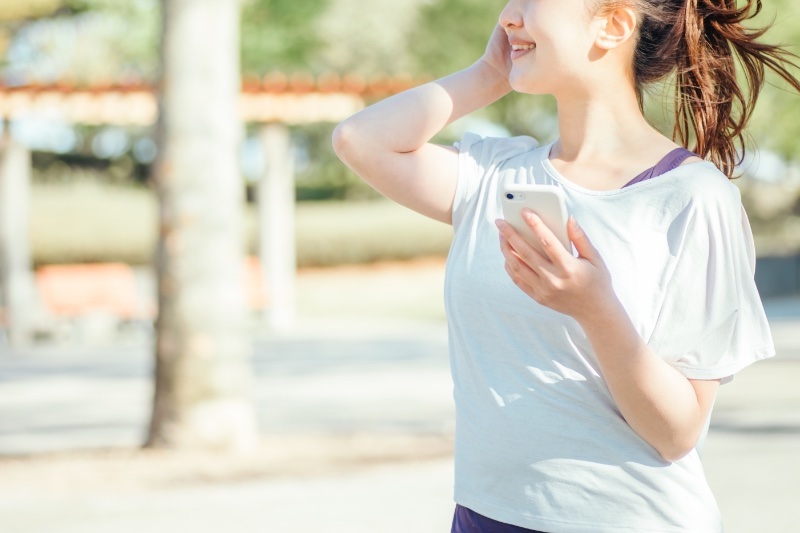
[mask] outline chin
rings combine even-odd
[[[511,87],[515,92],[535,95],[550,94],[541,84],[534,81],[534,76],[530,74],[526,76],[514,75],[509,77],[509,83]]]

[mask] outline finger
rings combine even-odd
[[[550,261],[533,247],[523,238],[505,221],[501,219],[495,222],[500,232],[500,236],[511,248],[532,270],[537,271],[545,266]]]
[[[528,208],[524,208],[522,212],[523,218],[525,222],[531,229],[535,236],[539,239],[539,243],[544,251],[548,260],[556,264],[563,266],[572,255],[566,249],[552,231],[547,226],[538,215]]]
[[[580,257],[587,259],[591,261],[600,257],[599,253],[590,241],[586,234],[577,222],[574,216],[569,216],[568,230],[569,238],[574,245]]]
[[[537,294],[533,286],[524,279],[516,274],[516,270],[515,272],[507,262],[504,267],[506,271],[513,283],[527,295],[531,298],[538,302]]]
[[[528,284],[535,284],[539,274],[534,270],[512,249],[507,240],[501,247],[501,251],[504,257],[507,270],[515,274],[511,277],[531,280]]]

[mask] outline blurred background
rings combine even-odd
[[[0,531],[318,531],[445,531],[452,514],[452,404],[442,297],[443,269],[452,230],[381,199],[335,158],[329,141],[336,123],[376,100],[468,66],[481,55],[504,2],[469,0],[386,0],[369,5],[357,0],[0,0],[0,282]],[[793,502],[800,494],[800,189],[800,97],[770,77],[748,132],[752,140],[736,180],[754,232],[758,256],[756,279],[774,332],[779,357],[746,370],[720,393],[704,458],[730,532],[791,531],[800,517]],[[514,94],[449,126],[434,141],[452,144],[467,130],[493,136],[532,135],[545,143],[557,135],[553,101]],[[768,2],[757,23],[776,22],[767,39],[800,52],[800,6],[787,0]],[[669,133],[672,124],[661,109],[671,90],[665,85],[647,97],[652,121]]]

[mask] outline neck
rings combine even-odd
[[[652,143],[655,135],[660,136],[646,120],[640,111],[635,92],[631,86],[623,90],[617,85],[612,90],[594,91],[590,94],[572,95],[557,97],[560,138],[553,147],[551,157],[567,162],[577,162],[604,156],[614,156],[622,152],[627,152]]]

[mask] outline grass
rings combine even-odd
[[[43,264],[117,261],[141,265],[150,263],[156,243],[158,222],[157,203],[153,192],[145,188],[138,189],[88,182],[69,184],[35,184],[32,189],[30,238],[34,264]],[[427,219],[407,209],[387,201],[365,202],[328,202],[299,204],[296,213],[296,242],[299,266],[304,267],[367,263],[388,260],[404,260],[421,257],[446,255],[453,232],[449,226]],[[257,232],[256,215],[252,205],[245,208],[245,239],[250,253],[256,253]]]
[[[101,262],[119,261],[134,264],[149,263],[154,250],[157,231],[157,204],[152,192],[148,190],[99,184],[91,181],[68,184],[33,184],[31,194],[30,241],[34,264]]]
[[[298,261],[300,267],[369,263],[379,261],[404,260],[421,257],[446,255],[452,238],[452,230],[450,226],[428,219],[408,209],[388,201],[381,200],[362,202],[332,202],[299,204],[297,209],[296,234]],[[250,235],[255,235],[255,230],[251,228]]]

